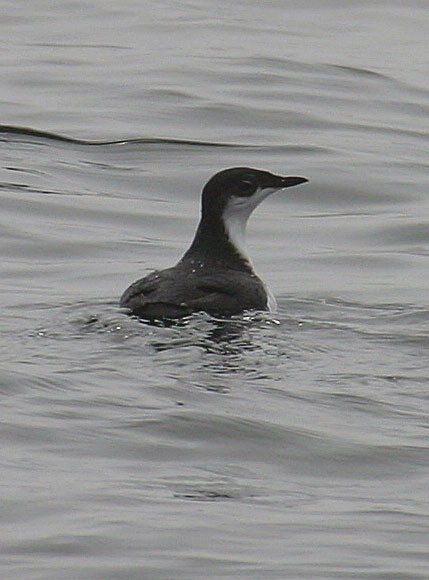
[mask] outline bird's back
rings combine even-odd
[[[123,294],[120,301],[120,305],[129,309],[134,315],[147,319],[174,319],[189,315],[194,312],[203,311],[213,315],[233,315],[249,309],[267,309],[267,294],[263,283],[255,274],[241,271],[212,268],[196,268],[180,262],[176,266],[163,270],[154,272],[145,277],[134,282]]]

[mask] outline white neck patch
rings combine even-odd
[[[246,234],[246,226],[249,218],[254,209],[268,196],[280,188],[265,188],[259,189],[250,197],[232,197],[229,201],[224,211],[223,215],[226,232],[231,242],[236,248],[243,258],[252,264],[247,252],[245,232]]]
[[[232,197],[226,207],[223,215],[226,232],[231,242],[243,258],[254,268],[247,252],[246,241],[245,235],[247,222],[254,209],[268,196],[282,188],[267,188],[258,190],[249,198]],[[267,295],[267,304],[269,312],[275,312],[277,308],[276,301],[273,294],[263,281]]]

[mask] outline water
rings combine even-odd
[[[1,334],[2,578],[35,580],[243,578],[247,579],[425,579],[429,577],[428,436],[428,231],[427,162],[429,94],[427,75],[427,7],[425,2],[268,2],[112,2],[56,2],[39,0],[30,4],[2,2],[2,102],[0,224],[2,330]],[[257,270],[277,296],[278,314],[239,317],[221,322],[199,314],[181,326],[166,328],[143,325],[123,315],[116,303],[130,282],[153,269],[172,265],[187,247],[197,224],[200,187],[219,169],[243,164],[308,177],[311,182],[268,199],[254,214],[248,228],[249,249]]]

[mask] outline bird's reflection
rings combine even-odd
[[[156,326],[163,329],[168,329],[173,332],[166,334],[162,332],[153,337],[151,343],[153,348],[159,352],[187,346],[196,346],[208,353],[231,355],[239,354],[246,350],[252,350],[258,346],[252,340],[251,330],[261,323],[261,318],[254,316],[235,318],[216,319],[203,314],[199,319],[199,315],[195,315],[186,320],[175,321],[147,322],[150,326]]]

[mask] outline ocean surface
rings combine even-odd
[[[39,0],[20,2],[0,1],[0,150],[1,446],[0,575],[3,580],[296,580],[427,580],[429,576],[429,108],[428,3],[424,1],[242,0],[137,1]],[[197,225],[201,187],[218,170],[240,164],[309,178],[309,183],[269,198],[256,211],[248,226],[248,247],[256,269],[278,299],[276,314],[249,313],[220,322],[201,313],[172,328],[142,324],[118,309],[119,296],[131,282],[154,269],[173,265],[187,248]]]

